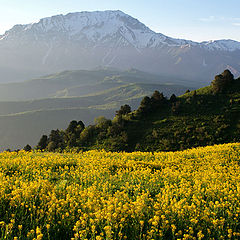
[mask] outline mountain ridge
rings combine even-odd
[[[233,40],[225,40],[211,41],[199,43],[188,40],[171,38],[161,33],[156,33],[138,20],[120,11],[99,11],[95,12],[81,12],[55,16],[41,19],[39,22],[25,25],[16,25],[2,36],[0,40],[0,67],[1,77],[0,82],[12,82],[21,81],[65,70],[89,69],[93,69],[99,66],[123,69],[135,68],[147,72],[160,75],[174,76],[194,81],[196,85],[202,82],[202,86],[210,83],[208,81],[213,76],[227,68],[231,70],[236,75],[240,75],[240,65],[238,60],[240,52],[240,43]]]
[[[69,37],[73,37],[77,35],[81,32],[84,32],[85,28],[95,27],[100,29],[105,23],[109,28],[108,22],[112,20],[112,26],[105,32],[103,31],[103,36],[91,35],[94,34],[90,31],[87,36],[93,41],[97,41],[99,38],[101,39],[112,33],[111,30],[115,33],[117,32],[113,27],[123,27],[119,22],[125,23],[127,28],[131,22],[133,29],[144,31],[140,33],[148,34],[152,34],[148,38],[144,39],[146,41],[145,44],[138,39],[136,42],[130,41],[130,43],[136,45],[134,46],[139,48],[148,47],[157,47],[161,43],[174,46],[199,46],[204,47],[211,50],[218,49],[228,51],[234,51],[240,49],[240,42],[234,40],[228,39],[212,40],[200,42],[197,42],[189,40],[174,38],[169,37],[161,33],[155,32],[135,18],[119,10],[107,10],[105,11],[95,11],[91,12],[87,11],[69,13],[65,15],[61,14],[48,17],[42,18],[37,22],[32,23],[28,24],[18,24],[14,25],[11,29],[7,31],[2,35],[0,40],[11,37],[11,35],[17,34],[22,32],[37,31],[40,33],[48,33],[50,30],[54,32],[59,32],[68,33]],[[137,36],[132,35],[133,39],[136,39]],[[35,35],[36,39],[37,41],[37,35]]]

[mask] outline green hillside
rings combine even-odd
[[[126,103],[133,104],[133,108],[137,107],[144,96],[150,94],[156,89],[163,92],[169,97],[172,93],[181,94],[187,89],[185,87],[173,85],[149,84],[135,83],[137,84],[128,84],[116,87],[92,94],[85,95],[80,97],[63,97],[51,98],[39,99],[23,101],[12,101],[0,102],[0,115],[4,115],[25,112],[27,111],[44,110],[60,108],[89,107],[98,107],[104,109],[117,109],[122,103]]]
[[[67,130],[61,135],[66,137],[63,139],[61,147],[66,148],[76,147],[78,149],[103,149],[117,151],[132,151],[136,150],[147,151],[172,151],[201,146],[240,141],[240,78],[235,80],[230,72],[227,70],[215,78],[211,85],[185,94],[179,97],[172,96],[169,100],[157,91],[150,97],[143,98],[138,109],[131,112],[129,106],[122,106],[112,121],[103,118],[99,118],[95,125],[80,130],[77,123],[71,122]],[[51,135],[47,142],[52,142]],[[77,135],[74,129],[78,129]],[[58,150],[56,148],[50,150]]]
[[[163,84],[182,85],[185,81],[180,79],[150,74],[133,69],[126,71],[107,69],[100,69],[98,70],[82,70],[66,71],[23,82],[18,83],[0,84],[0,101],[20,101],[56,97],[74,97],[97,93],[105,90],[132,83]]]
[[[65,129],[69,122],[74,119],[82,119],[86,125],[93,123],[94,118],[102,115],[113,119],[116,110],[122,105],[126,103],[131,105],[133,109],[137,108],[141,100],[145,95],[149,95],[155,90],[159,90],[169,96],[173,93],[180,95],[186,91],[186,87],[170,84],[162,84],[156,76],[135,70],[124,71],[105,69],[100,70],[88,71],[68,71],[21,83],[0,85],[0,98],[5,100],[0,102],[0,150],[8,148],[12,149],[21,148],[27,144],[36,145],[39,138],[43,133],[48,134],[52,128]]]

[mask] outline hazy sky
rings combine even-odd
[[[0,34],[2,34],[11,27],[16,24],[24,24],[38,21],[41,18],[59,14],[65,14],[71,12],[102,10],[121,10],[130,15],[138,19],[153,30],[164,34],[171,37],[190,39],[196,41],[223,39],[232,39],[240,41],[240,0],[0,0]]]

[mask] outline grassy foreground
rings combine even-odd
[[[240,144],[226,144],[215,146],[195,149],[172,153],[109,153],[102,151],[91,151],[77,154],[65,153],[67,154],[33,152],[5,153],[0,153],[0,239],[143,239],[240,239]]]

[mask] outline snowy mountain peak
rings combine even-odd
[[[112,26],[113,25],[111,29],[115,26],[116,28],[116,24],[117,22],[117,26],[121,25],[127,18],[133,20],[131,21],[136,20],[127,15],[120,11],[97,11],[93,12],[82,12],[70,13],[66,15],[58,15],[42,19],[37,23],[36,24],[38,27],[41,26],[43,30],[47,31],[52,30],[64,30],[68,32],[74,32],[78,31],[78,32],[82,31],[85,27],[99,27],[104,24],[109,24],[107,23],[112,22]],[[144,26],[142,23],[142,27]]]
[[[176,39],[168,37],[160,33],[156,33],[144,25],[143,23],[119,10],[113,11],[106,11],[82,12],[69,13],[65,15],[58,15],[50,17],[42,18],[38,22],[24,25],[16,25],[2,36],[0,36],[0,41],[6,39],[6,40],[27,41],[37,41],[41,40],[47,42],[57,41],[62,39],[74,41],[88,40],[93,46],[105,43],[106,44],[122,46],[126,46],[130,45],[137,49],[148,48],[153,48],[165,46],[175,46],[183,48],[194,47],[198,46],[211,51],[215,50],[226,51],[231,51],[240,50],[240,43],[232,40],[225,40],[211,41],[199,43],[182,39]]]
[[[58,15],[41,19],[40,22],[23,25],[16,25],[11,29],[5,33],[3,39],[24,39],[28,36],[32,41],[35,37],[36,40],[47,38],[54,38],[65,37],[66,39],[75,40],[87,39],[94,43],[105,42],[114,39],[115,41],[120,39],[122,45],[131,45],[137,48],[155,47],[164,43],[169,44],[166,41],[168,38],[162,34],[156,33],[151,30],[138,20],[118,10],[116,11],[103,11],[70,13],[66,15]],[[171,39],[171,44],[178,44]]]
[[[231,51],[240,50],[240,43],[238,41],[230,40],[232,39],[229,39],[225,40],[217,40],[213,41],[203,42],[201,43],[203,44],[210,50],[218,50]]]
[[[33,33],[38,36],[38,39],[47,34],[49,38],[49,34],[53,36],[55,34],[56,38],[60,34],[72,39],[73,40],[78,40],[82,38],[85,38],[94,42],[98,42],[103,40],[109,37],[120,35],[128,42],[139,47],[146,47],[147,44],[154,32],[152,31],[143,24],[137,20],[126,14],[118,10],[119,11],[106,11],[86,12],[82,12],[70,13],[66,15],[58,15],[41,19],[39,22],[30,24],[22,25],[16,25],[11,29],[5,33],[5,37],[10,38],[17,36],[20,37],[24,35]],[[140,35],[145,37],[143,39]],[[146,35],[148,36],[146,40]]]

